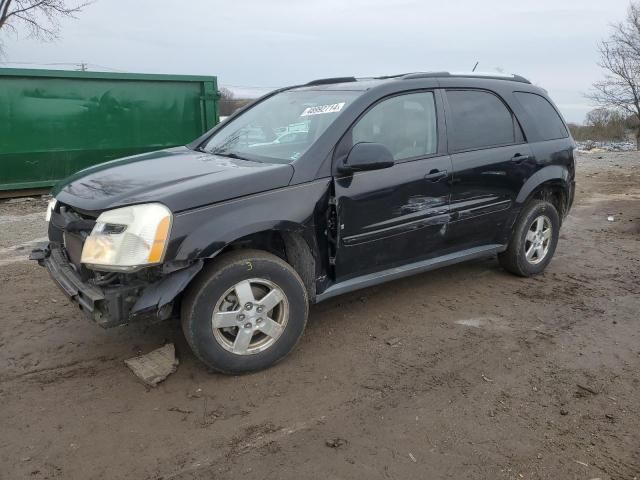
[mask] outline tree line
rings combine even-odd
[[[578,141],[585,141],[589,140],[598,141],[626,141],[638,128],[638,121],[634,116],[626,115],[618,110],[603,108],[598,108],[589,112],[586,117],[583,125],[573,124],[568,125],[574,139]]]

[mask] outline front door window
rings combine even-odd
[[[392,153],[396,161],[400,161],[427,156],[437,152],[437,138],[436,115],[434,96],[432,92],[421,92],[392,97],[377,104],[366,113],[353,128],[353,144],[364,142],[380,143],[386,146]]]

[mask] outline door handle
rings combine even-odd
[[[434,182],[436,182],[443,178],[447,177],[447,172],[446,170],[442,170],[432,169],[424,178],[427,180]]]
[[[514,155],[510,160],[513,162],[518,164],[528,160],[530,159],[530,156],[528,155],[524,155],[517,153],[519,154]]]

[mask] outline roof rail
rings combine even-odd
[[[421,72],[411,73],[400,77],[404,80],[414,79],[431,78],[440,77],[451,76],[450,72],[443,71],[439,72]]]
[[[416,72],[406,72],[408,73],[394,74],[384,75],[369,77],[362,77],[366,79],[382,80],[400,78],[404,77],[411,74]]]
[[[469,78],[480,78],[515,81],[517,82],[531,84],[529,80],[519,75],[509,74],[504,74],[489,72],[454,72],[456,73],[448,72],[426,72],[422,73],[415,73],[406,75],[400,78],[404,80],[425,78],[446,77]]]
[[[351,77],[339,77],[319,79],[311,81],[305,84],[305,86],[324,85],[329,84],[342,83],[351,82],[355,82],[358,80],[353,76]]]

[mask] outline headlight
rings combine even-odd
[[[57,201],[55,198],[52,198],[48,203],[46,211],[45,218],[46,222],[49,222],[51,218],[52,213],[56,207]]]
[[[131,271],[143,266],[162,263],[169,238],[172,220],[171,211],[163,205],[154,203],[127,207],[106,211],[100,215],[90,235],[85,241],[81,258],[82,263],[100,270]]]

